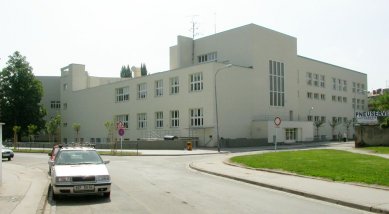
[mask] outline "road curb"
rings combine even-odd
[[[268,184],[260,182],[245,179],[220,173],[214,172],[201,168],[197,167],[193,162],[189,164],[189,167],[195,170],[209,174],[231,179],[238,181],[247,183],[267,188],[285,192],[305,197],[323,201],[340,205],[356,209],[372,212],[389,214],[389,210],[385,210],[378,208],[362,205],[354,203],[326,197],[322,196],[316,194],[308,193],[301,191],[285,188]]]
[[[40,201],[37,209],[36,214],[44,214],[45,212],[46,206],[48,202],[49,185],[49,181],[47,181],[47,182],[44,189],[43,194]]]

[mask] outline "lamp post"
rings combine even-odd
[[[228,64],[224,66],[216,70],[218,71],[215,72],[214,81],[214,86],[215,100],[215,104],[216,122],[216,131],[217,139],[216,137],[217,143],[217,147],[219,153],[220,151],[220,146],[219,131],[218,114],[218,107],[217,90],[217,83],[216,78],[218,73],[222,70],[228,68],[232,66],[232,64]]]

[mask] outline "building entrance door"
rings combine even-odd
[[[285,142],[288,143],[292,143],[296,142],[297,137],[298,135],[297,130],[299,129],[295,128],[286,128],[285,131]]]

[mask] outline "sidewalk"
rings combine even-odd
[[[33,168],[29,168],[14,164],[11,162],[2,162],[2,183],[0,187],[0,209],[2,214],[15,214],[42,213],[45,205],[49,182],[48,181],[47,174],[39,170]]]
[[[241,154],[230,154],[226,155],[216,155],[212,157],[194,162],[190,164],[191,168],[207,173],[232,179],[264,187],[287,192],[311,198],[367,211],[383,213],[389,213],[389,189],[383,188],[383,189],[357,185],[323,180],[284,174],[264,171],[254,170],[240,167],[229,164],[228,159],[236,155],[243,155]],[[352,149],[339,147],[333,149],[339,149],[348,150],[351,152],[360,152]],[[388,154],[385,158],[389,158]],[[252,153],[259,153],[257,152],[249,152]]]

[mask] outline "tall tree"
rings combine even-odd
[[[146,65],[142,63],[141,66],[141,76],[147,76],[148,74],[147,70]]]
[[[28,129],[27,128],[29,124],[36,124],[39,130],[43,128],[45,124],[43,118],[46,114],[46,111],[40,103],[43,93],[43,87],[41,82],[37,80],[32,72],[32,68],[26,60],[26,57],[22,56],[17,50],[12,56],[9,56],[9,60],[7,61],[6,66],[0,73],[0,121],[5,122],[4,131],[4,138],[12,138],[13,132],[12,128],[16,125],[20,126],[22,134],[27,134]]]
[[[123,65],[121,69],[121,75],[120,73],[121,78],[132,78],[132,75],[131,70],[129,66],[130,65],[125,66]]]
[[[372,110],[377,111],[388,111],[389,109],[389,92],[385,92],[385,93],[374,98],[369,101],[369,105],[371,106]],[[383,128],[389,128],[389,117],[378,117],[378,119],[380,123],[380,127]]]

